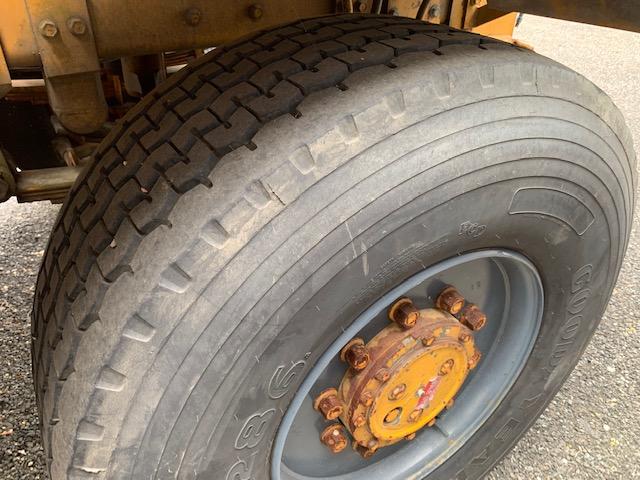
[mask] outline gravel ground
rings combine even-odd
[[[521,442],[490,475],[489,479],[640,479],[640,337],[634,313],[640,311],[640,298],[635,295],[640,289],[640,276],[637,269],[640,264],[640,232],[634,228],[630,245],[618,284],[601,326],[577,368],[554,401]],[[37,413],[31,383],[29,314],[36,274],[58,207],[45,203],[21,205],[9,202],[0,206],[0,416],[0,479],[45,479],[43,453],[39,441]],[[636,140],[636,150],[640,152],[640,75],[639,70],[640,35],[631,33],[529,16],[525,17],[515,36],[535,46],[537,51],[573,68],[588,77],[614,98],[625,115]]]

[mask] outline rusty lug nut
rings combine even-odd
[[[371,440],[364,446],[358,445],[356,449],[360,454],[363,458],[368,458],[375,454],[379,447],[379,443],[375,440]]]
[[[339,453],[345,449],[348,443],[348,440],[343,426],[339,424],[334,424],[324,429],[320,436],[321,442],[329,448],[332,453]]]
[[[370,360],[370,356],[363,340],[359,338],[355,338],[348,343],[342,350],[340,354],[341,360],[347,363],[354,370],[358,372],[366,368]]]
[[[391,375],[389,370],[385,368],[382,368],[378,370],[374,376],[374,378],[382,383],[384,383],[388,381]]]
[[[446,409],[451,409],[455,403],[453,398],[449,400],[445,406]]]
[[[46,19],[41,21],[38,28],[42,36],[46,38],[54,38],[58,33],[58,28],[56,23],[48,19]]]
[[[433,335],[429,335],[431,336],[425,337],[422,340],[423,345],[427,347],[431,346],[436,340],[436,337]]]
[[[337,395],[337,390],[334,388],[329,388],[320,393],[320,395],[314,400],[314,409],[320,412],[326,420],[335,420],[342,414],[344,409]]]
[[[410,434],[406,436],[405,435],[405,440],[410,441],[414,440],[416,436],[416,434],[415,432]]]
[[[468,369],[471,370],[475,368],[479,362],[481,358],[482,355],[480,351],[476,350],[472,357],[471,358],[468,362]]]
[[[370,407],[372,405],[374,397],[373,392],[369,391],[371,390],[366,390],[361,394],[360,399],[359,398],[361,404],[366,407]]]
[[[264,11],[261,5],[257,4],[254,4],[249,7],[248,12],[249,17],[254,20],[258,20],[262,18],[264,14]]]
[[[87,31],[87,25],[84,20],[78,17],[72,17],[67,20],[67,26],[69,30],[73,35],[80,36],[84,35]]]
[[[410,329],[415,325],[419,317],[419,312],[410,298],[404,297],[395,302],[389,310],[388,316],[390,320],[394,322],[404,329]]]
[[[408,421],[413,423],[418,421],[423,412],[423,410],[421,409],[417,409],[413,411],[412,411],[408,418]]]
[[[433,419],[429,421],[426,425],[427,427],[431,427],[435,425],[436,424],[436,420],[434,417]]]
[[[454,365],[454,360],[452,359],[447,359],[441,366],[439,371],[439,375],[442,376],[448,375],[451,371]]]
[[[466,333],[462,333],[459,337],[459,340],[464,343],[468,343],[472,339],[471,335],[470,335]]]
[[[441,292],[436,301],[436,307],[449,313],[453,315],[457,314],[462,310],[465,301],[463,296],[452,286],[448,286]]]
[[[357,428],[361,427],[365,424],[366,420],[366,419],[363,415],[356,412],[354,414],[352,418],[352,422],[355,428]]]
[[[392,400],[397,400],[404,393],[406,389],[406,385],[404,384],[400,384],[393,388],[389,395],[389,399]]]
[[[197,26],[201,21],[203,15],[201,9],[194,7],[190,7],[192,8],[187,9],[184,15],[185,22],[191,26]]]
[[[460,322],[469,328],[474,331],[480,330],[486,323],[487,319],[486,315],[482,312],[478,306],[474,304],[468,304],[462,311],[460,315]]]

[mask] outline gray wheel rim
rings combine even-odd
[[[542,316],[544,300],[543,286],[536,269],[528,259],[516,252],[495,249],[472,252],[449,259],[421,271],[394,288],[363,312],[324,353],[305,377],[283,418],[273,445],[271,475],[274,480],[353,480],[377,478],[400,480],[411,476],[424,477],[446,461],[476,432],[495,410],[513,385],[528,359],[538,334]],[[486,312],[489,320],[486,327],[476,334],[476,344],[483,354],[481,362],[468,378],[458,394],[453,408],[440,415],[435,427],[420,430],[413,442],[402,442],[379,451],[371,458],[365,460],[349,448],[339,454],[333,455],[319,442],[319,434],[327,424],[311,406],[314,396],[326,387],[338,385],[345,367],[337,358],[340,350],[352,337],[359,336],[369,339],[385,326],[387,308],[400,296],[409,295],[419,308],[430,307],[445,284],[455,285],[466,297]]]

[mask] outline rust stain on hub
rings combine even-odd
[[[465,300],[454,287],[447,287],[439,296],[436,304],[439,308],[417,309],[409,298],[404,297],[396,301],[389,309],[388,316],[392,322],[366,343],[363,339],[355,338],[342,349],[340,357],[349,367],[338,389],[326,389],[313,404],[326,418],[339,419],[354,441],[354,449],[368,459],[379,449],[405,440],[411,441],[420,429],[433,426],[439,413],[453,406],[455,397],[470,371],[477,365],[481,357],[475,346],[473,331],[483,327],[486,317],[477,306],[470,304],[464,309]],[[320,439],[332,450],[336,450],[325,441],[325,431]],[[453,314],[460,314],[461,320],[456,319]],[[341,413],[334,417],[337,410]]]

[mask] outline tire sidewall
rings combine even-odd
[[[208,472],[225,472],[224,479],[269,478],[271,449],[278,426],[296,390],[315,361],[338,336],[368,306],[396,285],[429,266],[462,253],[480,249],[503,248],[525,254],[537,268],[545,288],[545,305],[541,327],[533,351],[518,379],[501,404],[473,437],[429,478],[479,478],[494,465],[528,428],[557,391],[576,363],[599,321],[612,283],[610,272],[611,253],[604,221],[580,236],[566,224],[537,215],[509,215],[509,208],[514,196],[523,186],[523,181],[513,180],[478,189],[446,201],[430,211],[428,206],[432,200],[428,195],[399,210],[396,217],[414,219],[394,230],[394,219],[387,218],[370,228],[369,232],[390,230],[389,234],[367,249],[368,272],[363,272],[361,255],[352,258],[332,280],[321,288],[284,323],[283,329],[247,348],[226,383],[236,385],[225,399],[228,406],[219,424],[221,433],[212,437],[207,461],[202,464]],[[368,245],[367,231],[347,245]],[[593,204],[588,207],[597,213],[598,207]],[[281,286],[295,290],[299,285]],[[490,198],[493,209],[485,208]],[[424,225],[439,225],[429,229]]]

